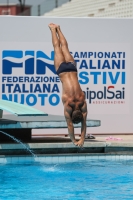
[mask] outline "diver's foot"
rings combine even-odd
[[[51,23],[47,26],[49,27],[51,31],[56,30],[56,28],[55,24]]]
[[[57,30],[60,30],[60,25],[56,24],[53,25],[55,25]]]

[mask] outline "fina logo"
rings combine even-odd
[[[40,51],[24,51],[24,52],[20,50],[4,50],[2,53],[2,74],[4,74],[9,75],[13,73],[13,68],[23,68],[24,66],[24,73],[27,75],[32,75],[36,73],[37,74],[42,75],[46,74],[46,68],[50,69],[55,75],[56,73],[55,68],[53,63],[54,59],[54,51],[51,51],[51,57],[48,57],[44,52]],[[35,68],[34,63],[36,63],[36,71]]]

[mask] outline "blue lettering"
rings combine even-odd
[[[7,82],[12,82],[12,77],[7,77]]]
[[[126,76],[125,72],[122,72],[122,79],[121,83],[124,84],[125,84],[125,76]]]
[[[26,97],[26,101],[27,105],[32,106],[34,106],[37,102],[37,97],[33,94],[31,94]],[[32,102],[29,100],[32,99]]]
[[[19,84],[16,84],[14,88],[13,93],[19,92],[20,94],[21,92],[21,90]]]
[[[45,93],[46,91],[50,93],[50,88],[51,88],[51,85],[49,83],[48,86],[46,84],[43,84],[43,91]],[[47,90],[45,91],[45,90]]]
[[[5,84],[2,84],[2,93],[5,93]]]
[[[106,73],[106,72],[103,72],[103,84],[106,84],[107,82],[107,81],[106,78],[107,80]]]
[[[115,51],[114,53],[113,51],[111,58],[117,58]]]
[[[6,79],[6,77],[2,77],[2,81],[3,83]]]
[[[101,69],[101,60],[98,60],[98,69]]]
[[[79,69],[85,68],[88,69],[88,67],[86,61],[87,60],[82,60],[81,64],[80,65]]]
[[[26,60],[25,61],[25,74],[31,74],[29,75],[34,74],[34,51],[25,51],[25,56],[29,56],[31,57]]]
[[[108,60],[105,60],[103,64],[102,69],[108,68],[109,69],[110,69],[110,65]]]
[[[30,84],[30,93],[33,93],[33,84]]]
[[[8,93],[11,93],[11,86],[12,88],[13,84],[6,84],[6,85],[8,88]]]
[[[94,76],[94,82],[92,83],[97,84],[98,82],[98,75],[101,75],[101,72],[89,72],[91,73],[89,74]]]
[[[24,99],[25,95],[23,94],[21,94],[21,102],[19,103],[24,104]]]
[[[55,82],[60,82],[60,81],[59,77],[55,77]]]
[[[90,60],[90,69],[96,69],[95,65],[94,67],[92,63],[93,63],[93,60]]]
[[[52,94],[54,92],[58,92],[59,94],[59,89],[57,84],[54,84],[53,88],[52,89]]]
[[[122,69],[125,69],[125,60],[122,60]]]
[[[36,73],[39,74],[46,74],[46,68],[47,68],[55,74],[56,74],[56,71],[54,66],[53,55],[54,55],[51,51],[51,58],[48,57],[45,53],[41,51],[37,51],[37,56],[36,67],[37,65]],[[52,60],[53,62],[53,64],[50,64],[45,61],[46,60]]]
[[[45,77],[44,78],[44,82],[49,82],[49,78],[47,76]]]
[[[103,52],[98,52],[98,56],[97,54],[98,58],[103,58],[104,57]]]
[[[103,84],[106,84],[107,83],[106,78],[106,72],[103,72]]]
[[[18,102],[18,94],[14,94],[14,102]]]
[[[89,59],[92,55],[93,57],[93,52],[88,52],[88,57]]]
[[[122,58],[121,57],[122,52],[117,52],[118,56],[118,58]]]
[[[78,52],[75,52],[74,57],[75,59],[76,57],[79,58],[79,56]]]
[[[12,79],[13,82],[18,82],[18,77],[13,77],[13,81]]]
[[[22,84],[22,89],[23,93],[28,93],[30,91],[26,90],[26,85],[24,84]]]
[[[34,93],[39,92],[41,93],[42,92],[39,84],[36,84],[34,91]]]
[[[9,99],[6,94],[2,94],[2,99],[5,100],[12,101],[12,94],[9,94]]]
[[[114,78],[112,72],[108,72],[110,79],[112,84],[116,84],[118,80],[120,73],[121,72],[116,72],[116,74]]]
[[[110,58],[110,52],[105,52],[105,56],[103,57],[107,58]]]
[[[55,106],[59,104],[60,100],[59,96],[57,94],[54,94],[50,95],[49,99],[49,103],[53,106]],[[53,97],[55,100],[55,102],[53,102]]]
[[[19,77],[19,82],[23,82],[23,77]],[[14,76],[13,79],[15,78]],[[15,82],[14,80],[13,82]],[[17,78],[17,77],[16,76],[16,78]],[[17,82],[17,81],[16,80],[16,82]]]
[[[14,60],[14,63],[11,59],[13,58],[18,60],[22,58],[23,56],[23,52],[21,51],[9,51],[7,50],[6,52],[6,50],[2,52],[2,58],[3,56],[2,65],[2,73],[5,74],[12,74],[12,69],[15,68],[21,68],[23,67],[23,63],[21,62],[15,62]]]
[[[41,106],[45,106],[45,97],[48,97],[48,94],[40,94],[37,96],[41,98]]]
[[[112,69],[116,68],[115,67],[115,65],[117,69],[120,69],[120,60],[118,60],[118,64],[115,60],[112,60]]]
[[[80,72],[79,75],[80,78],[84,80],[79,80],[80,85],[81,84],[85,84],[89,83],[89,78],[87,76],[89,75],[88,72]]]
[[[35,81],[34,77],[31,77],[30,82],[38,82],[36,81]]]
[[[80,57],[83,58],[87,58],[87,52],[80,52]]]

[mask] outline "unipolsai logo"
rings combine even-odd
[[[24,74],[29,75],[38,74],[42,75],[46,74],[47,67],[53,74],[57,74],[56,73],[54,65],[54,51],[51,51],[51,55],[49,56],[42,51],[32,51],[26,50],[28,51],[14,50],[4,50],[2,53],[2,74],[7,75],[11,75],[15,69],[16,68],[24,68]]]

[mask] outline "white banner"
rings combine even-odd
[[[64,110],[61,98],[62,90],[62,86],[60,80],[55,71],[54,64],[54,50],[52,44],[51,34],[47,24],[52,22],[60,25],[63,32],[68,42],[69,49],[77,64],[78,74],[78,79],[82,89],[85,93],[88,109],[88,118],[92,119],[101,120],[101,126],[97,128],[95,127],[88,130],[86,132],[97,133],[133,133],[133,125],[132,121],[133,117],[133,67],[133,48],[132,25],[132,19],[104,19],[82,18],[56,18],[34,17],[13,17],[3,16],[0,21],[0,26],[2,27],[0,41],[0,71],[1,69],[0,80],[1,85],[0,90],[0,98],[31,106],[50,114],[60,115],[64,115]],[[50,133],[68,133],[67,129],[60,130],[41,130],[41,132]],[[80,128],[75,132],[80,134]]]
[[[51,44],[33,43],[15,43],[14,45],[11,43],[3,43],[0,48],[2,60],[1,61],[1,76],[0,83],[2,87],[1,90],[1,99],[8,100],[35,107],[51,114],[63,114],[63,107],[61,98],[62,92],[62,86],[59,78],[56,73],[54,66],[54,52],[51,48]],[[125,114],[129,113],[129,99],[130,79],[129,75],[130,71],[130,50],[128,44],[93,44],[83,43],[73,44],[71,42],[70,50],[77,64],[78,74],[78,79],[82,89],[84,91],[90,114]]]

